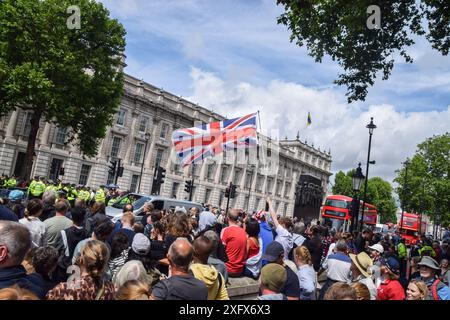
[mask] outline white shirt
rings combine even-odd
[[[377,300],[377,289],[371,277],[367,277],[360,276],[357,281],[366,285],[370,293],[370,299],[373,300]]]
[[[31,216],[29,217],[20,219],[19,222],[24,225],[28,228],[31,234],[31,238],[32,244],[35,247],[39,247],[43,246],[45,232],[46,228],[44,222],[40,221],[40,219],[36,217]]]
[[[276,228],[276,231],[277,235],[274,240],[278,242],[283,246],[284,250],[284,258],[288,260],[288,255],[291,250],[292,250],[293,246],[293,235],[280,225]]]

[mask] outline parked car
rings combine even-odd
[[[127,203],[131,203],[134,209],[133,214],[137,217],[142,216],[143,212],[144,204],[148,202],[153,203],[154,207],[159,210],[173,209],[177,207],[184,207],[188,211],[193,207],[197,207],[201,212],[203,208],[201,204],[185,200],[167,198],[159,196],[134,193],[129,193],[121,197],[111,206],[106,206],[106,215],[111,218],[114,223],[121,218],[123,213],[123,208]]]

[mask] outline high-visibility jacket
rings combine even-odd
[[[16,187],[17,181],[16,179],[12,178],[11,178],[6,181],[6,185],[7,187],[12,188]]]
[[[78,198],[79,198],[87,202],[90,200],[90,192],[86,190],[81,190],[78,194]]]
[[[41,196],[44,192],[46,187],[44,183],[41,181],[37,181],[36,183],[29,187],[31,188],[30,191],[32,195],[37,197]]]
[[[100,188],[96,191],[95,198],[94,196],[96,202],[102,202],[104,203],[106,199],[106,195],[104,190]]]
[[[57,187],[53,185],[50,185],[46,187],[45,192],[49,191],[53,191],[55,192],[57,191]]]
[[[107,206],[112,206],[117,200],[117,198],[111,198],[108,202]]]
[[[29,185],[28,189],[28,193],[31,194],[31,190],[33,189],[35,184],[36,184],[37,181],[36,180],[32,180]]]
[[[70,188],[68,194],[67,199],[70,201],[74,200],[78,195],[78,193],[75,188]]]
[[[401,241],[398,245],[398,255],[399,259],[406,259],[407,257],[407,252],[405,244],[404,245]]]
[[[131,202],[129,198],[127,197],[126,197],[120,201],[120,203],[121,205],[130,204]]]

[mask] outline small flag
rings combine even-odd
[[[307,124],[308,126],[312,123],[311,118],[310,112],[308,112]]]

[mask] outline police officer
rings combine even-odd
[[[29,191],[31,195],[32,198],[41,198],[46,188],[44,181],[44,177],[40,177],[40,179],[31,184],[30,183]]]
[[[17,181],[15,177],[16,176],[13,176],[9,178],[6,183],[8,188],[12,188],[16,187],[17,183]]]
[[[104,191],[105,186],[103,185],[101,185],[96,192],[94,197],[96,202],[101,202],[105,203],[106,198],[105,189]]]

